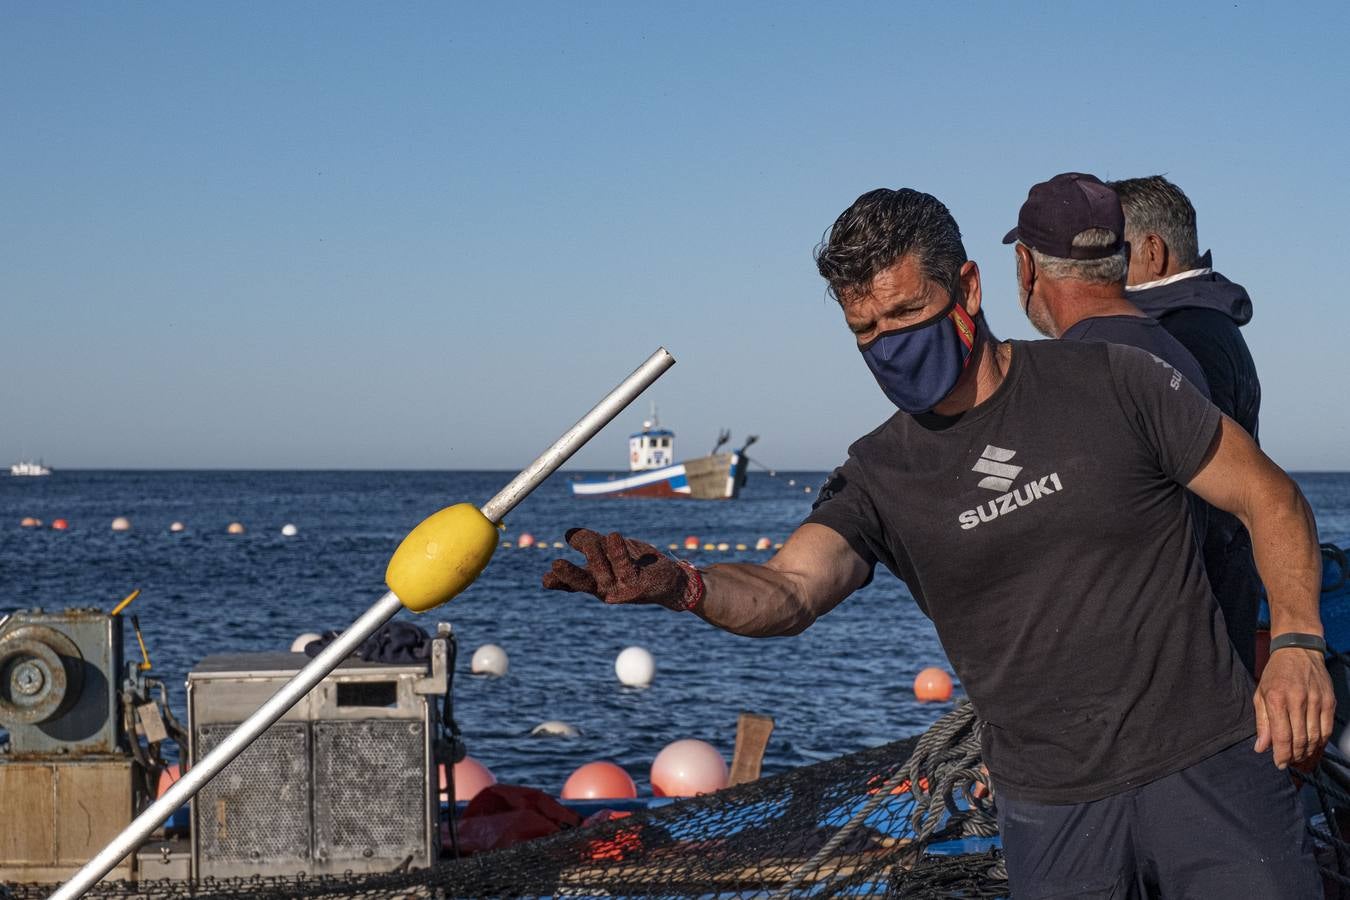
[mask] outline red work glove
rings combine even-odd
[[[584,568],[562,559],[555,560],[550,571],[543,576],[542,584],[545,589],[590,593],[607,603],[655,603],[676,611],[693,610],[703,597],[703,582],[698,570],[689,563],[673,559],[649,544],[624,537],[616,532],[603,536],[591,530],[577,528],[567,532],[567,542],[586,557],[587,564]]]

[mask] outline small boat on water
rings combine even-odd
[[[731,452],[719,452],[730,440],[730,432],[722,430],[710,455],[675,462],[674,432],[661,427],[654,411],[650,419],[644,420],[642,430],[629,437],[630,475],[572,481],[570,486],[574,496],[712,499],[735,499],[745,483],[749,460],[745,452],[758,438],[750,435],[739,449]]]
[[[41,461],[35,462],[28,460],[24,460],[10,466],[10,476],[47,476],[51,474],[51,469],[43,465]]]

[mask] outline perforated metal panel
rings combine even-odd
[[[233,874],[240,863],[253,867],[279,866],[284,872],[306,869],[311,850],[308,777],[310,753],[309,729],[305,723],[280,722],[271,727],[202,789],[193,802],[201,876]],[[194,751],[197,758],[206,755],[236,728],[238,723],[214,723],[197,726],[194,736]]]
[[[331,860],[380,858],[398,860],[411,856],[417,862],[425,859],[426,832],[425,727],[422,721],[378,719],[318,722],[314,724],[315,844],[317,858]]]

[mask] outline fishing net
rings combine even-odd
[[[335,878],[258,879],[234,881],[102,883],[88,896],[161,898],[444,897],[814,897],[995,898],[1008,894],[1001,856],[995,848],[961,846],[960,839],[995,835],[992,801],[979,762],[979,722],[964,702],[923,735],[724,790],[497,851],[416,870]],[[13,898],[42,897],[47,889],[10,888]]]
[[[996,834],[991,794],[979,761],[980,722],[963,702],[922,735],[721,791],[496,851],[416,869],[381,874],[186,882],[102,882],[88,896],[102,898],[312,898],[505,898],[510,897],[721,898],[998,898],[1010,896],[1001,851],[988,838]],[[1328,898],[1350,898],[1350,761],[1329,747],[1327,757],[1304,783],[1311,802],[1320,809],[1309,822]],[[0,888],[0,899],[28,900],[47,896],[50,884]]]

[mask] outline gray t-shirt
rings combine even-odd
[[[1108,343],[1014,342],[1007,377],[988,400],[954,420],[898,414],[850,447],[848,461],[830,477],[806,521],[831,527],[867,562],[881,562],[903,580],[932,622],[963,685],[985,723],[985,759],[997,788],[1011,797],[1049,803],[1087,802],[1173,773],[1253,734],[1252,683],[1230,645],[1194,543],[1183,485],[1197,472],[1217,431],[1220,413],[1173,368],[1138,349]]]

